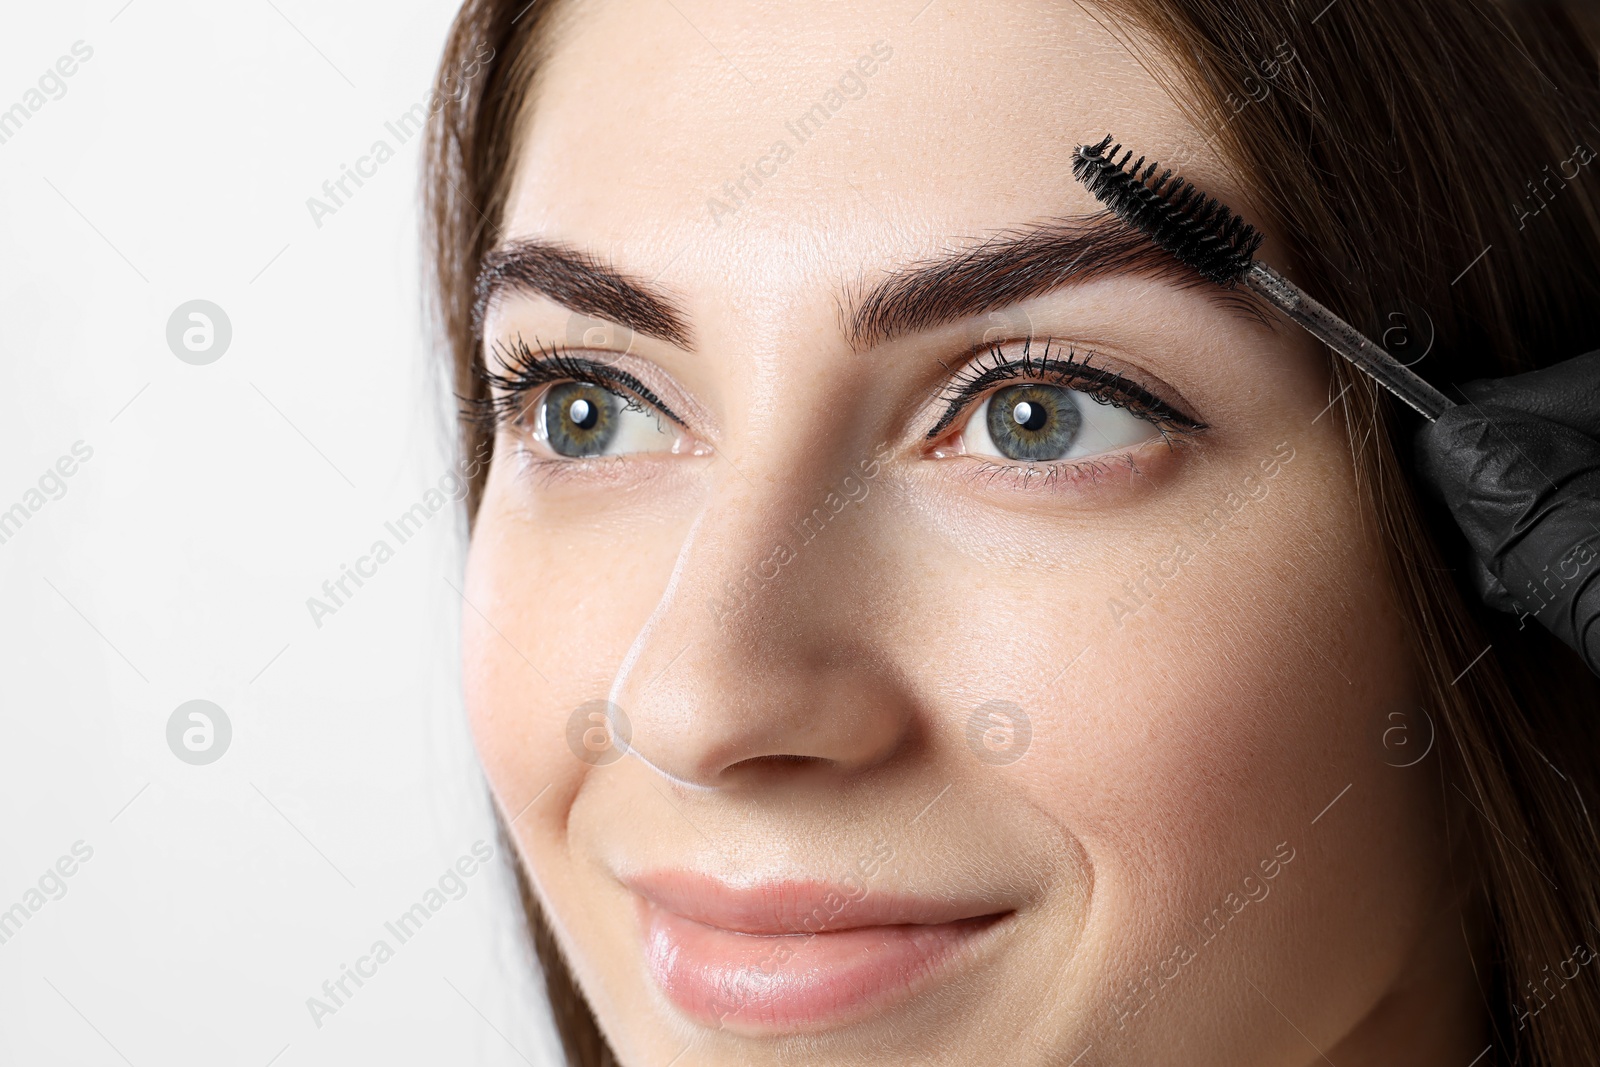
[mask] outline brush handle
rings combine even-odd
[[[1417,411],[1431,421],[1456,404],[1326,307],[1264,263],[1255,260],[1243,276],[1245,284]]]

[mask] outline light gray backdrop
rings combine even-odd
[[[0,1065],[134,1065],[548,1064],[555,1052],[459,706],[456,656],[462,533],[454,505],[430,508],[449,489],[448,402],[430,355],[420,309],[416,208],[419,140],[401,119],[426,99],[453,2],[328,3],[323,0],[98,0],[8,4],[0,45],[0,797]],[[347,166],[367,175],[329,198]],[[324,592],[359,562],[367,577]],[[403,540],[390,525],[420,502]]]

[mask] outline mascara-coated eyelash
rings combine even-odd
[[[1034,355],[1032,339],[1025,339],[1020,354],[1009,354],[1002,343],[991,344],[961,369],[939,393],[947,408],[925,436],[930,440],[939,436],[968,408],[998,384],[1017,381],[1041,382],[1077,391],[1153,424],[1170,443],[1170,434],[1194,433],[1208,429],[1206,424],[1182,412],[1114,370],[1093,364],[1094,353],[1087,353],[1081,358],[1069,345],[1062,356],[1062,346],[1046,341],[1042,354]]]
[[[658,413],[680,426],[687,425],[659,397],[635,376],[606,362],[585,357],[570,349],[545,347],[541,342],[532,347],[519,335],[510,342],[497,341],[493,346],[500,369],[492,369],[479,362],[474,369],[475,375],[488,386],[486,395],[466,399],[469,415],[486,423],[491,430],[514,424],[526,415],[531,397],[544,386],[570,381],[585,382],[613,392],[629,410]]]

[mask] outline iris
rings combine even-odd
[[[1004,388],[993,394],[987,405],[987,428],[992,442],[1001,455],[1016,461],[1028,462],[1051,461],[1062,459],[1074,445],[1082,431],[1084,418],[1072,390],[1045,384],[1022,384]]]
[[[617,433],[619,401],[613,393],[592,383],[572,381],[552,386],[544,397],[542,417],[543,426],[549,446],[559,455],[577,458],[603,455]]]

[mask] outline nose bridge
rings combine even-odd
[[[670,582],[614,680],[611,698],[633,721],[633,747],[652,767],[681,781],[716,786],[742,776],[729,768],[806,759],[847,771],[874,765],[893,751],[909,721],[909,703],[876,639],[849,607],[851,597],[871,594],[865,568],[874,554],[873,484],[883,467],[875,453],[862,460],[830,463],[831,478],[757,478],[752,466],[720,479],[681,547]]]
[[[827,484],[792,488],[778,499],[762,504],[763,514],[739,516],[751,535],[742,561],[727,560],[728,565],[706,575],[714,582],[706,591],[706,606],[719,629],[736,631],[748,617],[783,611],[799,615],[795,624],[816,624],[822,621],[806,613],[816,597],[857,571],[860,560],[871,554],[873,518],[870,514],[871,479],[853,469],[836,476]]]

